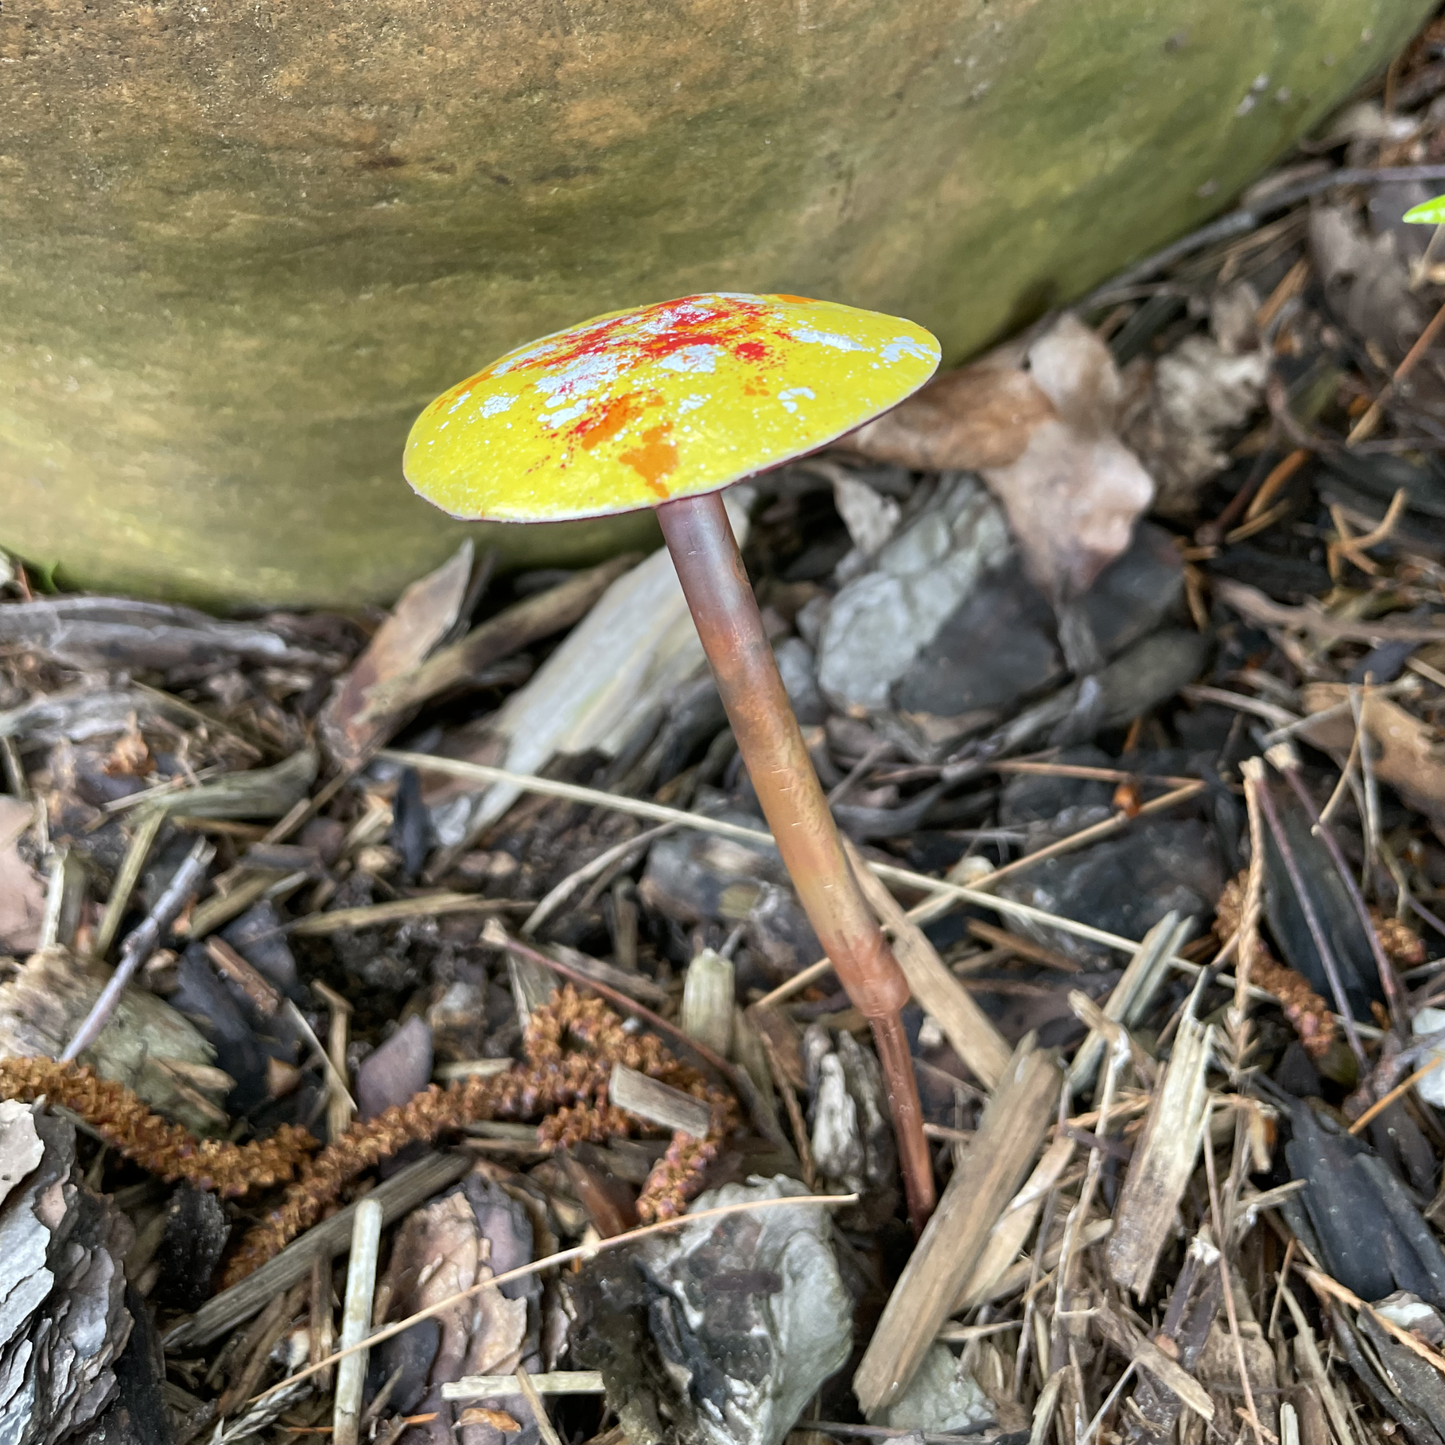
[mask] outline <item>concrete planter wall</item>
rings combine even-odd
[[[899,311],[935,329],[953,360],[1205,218],[1396,49],[1431,8],[1429,0],[479,0],[105,0],[6,0],[0,19],[0,544],[77,582],[232,605],[383,600],[454,546],[459,527],[411,496],[400,476],[400,448],[411,417],[437,391],[521,340],[604,310],[704,289],[784,290]],[[627,520],[554,529],[488,529],[515,562],[576,562],[647,524]]]

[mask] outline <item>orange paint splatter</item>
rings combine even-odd
[[[816,298],[805,297],[784,293],[774,293],[778,299],[789,302],[808,304],[816,304]]]
[[[629,393],[606,402],[598,413],[584,417],[573,431],[585,449],[590,450],[617,434],[625,425],[639,415],[643,409],[642,397],[635,393]]]
[[[618,454],[618,460],[638,472],[651,491],[661,499],[666,499],[669,494],[663,480],[678,466],[679,458],[676,446],[669,438],[670,425],[664,423],[644,431],[638,446]]]
[[[762,362],[768,358],[768,349],[758,341],[745,341],[734,347],[734,355],[743,360],[755,363]]]

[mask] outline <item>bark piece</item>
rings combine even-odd
[[[115,1364],[127,1345],[133,1322],[124,1300],[123,1258],[135,1238],[127,1219],[75,1177],[75,1128],[42,1107],[0,1101],[0,1155],[8,1187],[0,1212],[0,1439],[8,1445],[52,1445],[97,1419],[116,1391]]]
[[[1203,1231],[1190,1242],[1180,1274],[1172,1290],[1162,1326],[1153,1341],[1169,1359],[1175,1359],[1183,1371],[1192,1374],[1199,1362],[1219,1308],[1222,1291],[1218,1250]],[[1160,1445],[1172,1439],[1184,1402],[1159,1374],[1144,1373],[1133,1391],[1133,1409],[1124,1413],[1126,1445]]]
[[[340,682],[318,721],[322,738],[337,765],[348,770],[360,765],[391,733],[392,716],[367,714],[368,695],[371,690],[415,669],[454,626],[467,597],[473,566],[473,546],[468,538],[448,561],[431,573],[409,585],[353,666]]]

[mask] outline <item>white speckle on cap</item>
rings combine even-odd
[[[821,344],[844,352],[869,350],[871,349],[847,337],[835,333],[820,331],[810,327],[802,327],[792,332],[793,339],[806,343]]]
[[[933,361],[933,353],[912,337],[897,337],[885,345],[881,351],[882,358],[889,363],[896,362],[905,355],[921,361]]]
[[[544,412],[540,418],[543,424],[551,428],[555,428],[583,414],[588,409],[585,401],[579,400],[568,407]]]
[[[712,374],[715,370],[717,359],[722,351],[722,347],[712,344],[697,344],[681,348],[658,363],[661,369],[682,373]]]

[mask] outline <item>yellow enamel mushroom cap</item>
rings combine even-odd
[[[625,512],[711,491],[819,447],[892,407],[922,385],[939,365],[939,345],[931,334],[908,320],[795,296],[708,293],[595,318],[517,349],[435,399],[417,419],[406,442],[404,473],[418,494],[457,517],[503,521],[552,521]]]

